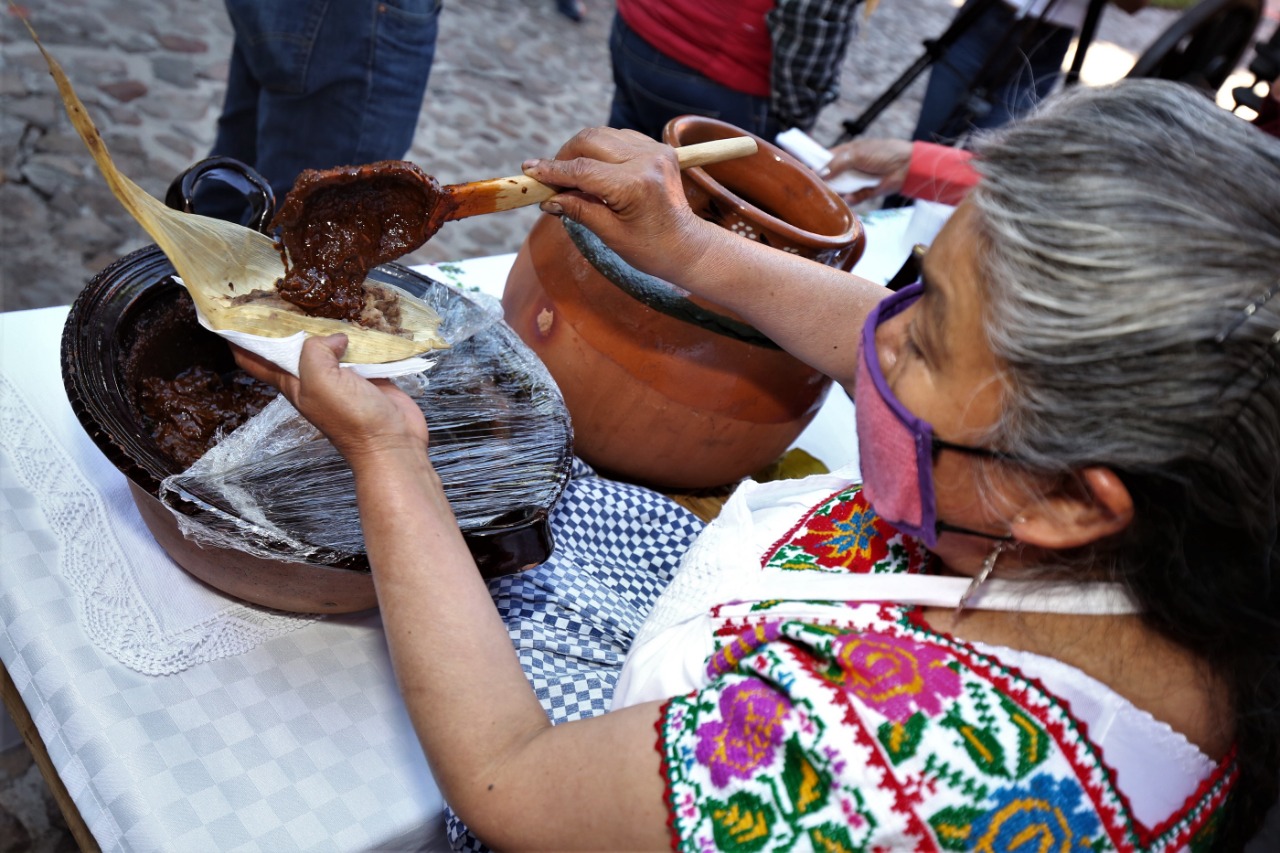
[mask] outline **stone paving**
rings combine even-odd
[[[414,144],[408,156],[446,183],[515,174],[526,157],[551,154],[579,128],[605,122],[611,91],[607,46],[613,0],[586,0],[588,18],[577,26],[556,15],[552,0],[448,0],[442,16],[437,56]],[[25,8],[48,49],[60,61],[99,127],[118,167],[154,195],[162,196],[172,176],[208,153],[221,102],[231,42],[231,29],[221,2],[214,0],[29,0]],[[110,194],[65,115],[42,60],[11,7],[0,13],[0,311],[69,304],[88,278],[124,254],[150,242]],[[921,53],[920,40],[942,32],[955,12],[952,0],[883,0],[865,23],[842,68],[842,98],[824,111],[814,135],[823,143],[835,140],[842,120],[856,116]],[[24,748],[16,747],[0,753],[0,853],[75,849]],[[440,261],[515,251],[538,213],[532,208],[450,223],[408,262]],[[1131,59],[1175,19],[1175,13],[1148,9],[1131,18],[1113,11],[1106,15],[1084,75],[1095,83],[1122,75]],[[923,76],[868,129],[868,135],[907,136],[912,129],[924,80]],[[1269,0],[1273,21],[1280,0]]]
[[[410,158],[446,183],[515,174],[528,156],[550,155],[579,128],[606,121],[611,90],[606,39],[613,5],[609,0],[587,0],[588,18],[578,26],[557,15],[551,0],[469,0],[445,4],[437,55]],[[164,0],[62,0],[54,7],[32,0],[26,8],[43,41],[63,67],[98,125],[119,168],[151,193],[162,196],[172,176],[208,153],[220,107],[231,42],[231,29],[221,3]],[[0,309],[11,310],[69,303],[88,278],[122,255],[150,242],[111,196],[65,116],[43,61],[11,8],[0,19]],[[952,0],[887,0],[867,19],[843,66],[841,100],[826,109],[814,136],[828,143],[836,137],[841,120],[859,114],[920,52],[920,39],[942,32],[954,12]],[[533,208],[449,224],[408,261],[438,261],[515,251],[537,213]],[[1172,13],[1148,10],[1133,18],[1108,14],[1100,40],[1132,52],[1141,48],[1172,19]],[[867,131],[872,134],[907,135],[913,124],[923,77]]]

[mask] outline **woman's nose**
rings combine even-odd
[[[894,368],[900,363],[907,332],[907,317],[913,308],[909,308],[882,322],[877,327],[875,337],[876,347],[882,375],[887,379],[891,379]]]

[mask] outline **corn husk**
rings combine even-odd
[[[230,222],[173,210],[151,196],[116,168],[98,131],[57,61],[47,52],[28,22],[27,27],[47,63],[74,128],[83,140],[116,198],[161,248],[177,270],[193,300],[215,331],[229,329],[270,338],[288,337],[301,331],[316,335],[345,333],[350,341],[343,362],[376,364],[401,360],[448,345],[439,333],[440,318],[435,311],[406,292],[398,290],[402,325],[409,337],[371,330],[344,321],[314,317],[272,305],[249,302],[233,305],[233,298],[258,290],[273,292],[286,269],[273,240],[256,231]]]

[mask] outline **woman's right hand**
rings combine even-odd
[[[524,165],[524,174],[564,191],[542,204],[544,212],[567,215],[586,226],[630,264],[660,277],[672,278],[702,254],[722,230],[696,216],[686,200],[675,150],[634,131],[591,127],[578,133],[561,148],[555,160],[528,160]]]
[[[859,138],[831,148],[833,157],[821,174],[828,179],[848,171],[857,171],[881,179],[877,185],[856,191],[845,197],[846,202],[852,204],[900,191],[906,178],[911,157],[912,145],[911,141],[896,139],[869,139]]]

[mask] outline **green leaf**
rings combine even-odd
[[[813,850],[819,853],[860,853],[865,847],[855,845],[846,827],[833,823],[827,823],[820,826],[810,829],[808,833]]]
[[[954,709],[943,718],[942,723],[959,734],[962,745],[980,771],[989,776],[1006,777],[1010,775],[1005,765],[1005,756],[1004,749],[997,738],[986,728],[967,722]]]
[[[886,722],[877,729],[877,736],[892,762],[895,766],[915,755],[921,741],[927,718],[917,710],[905,723]]]
[[[986,814],[982,809],[965,806],[948,807],[929,818],[929,822],[936,836],[944,849],[962,851],[970,849],[969,839],[974,821]]]
[[[1016,776],[1021,778],[1043,762],[1049,754],[1051,747],[1051,740],[1048,734],[1037,721],[1006,697],[1000,696],[1000,702],[1018,734],[1018,750]]]
[[[713,834],[718,849],[726,851],[740,851],[744,853],[754,853],[769,847],[775,817],[774,810],[758,797],[746,792],[736,792],[725,802],[714,800],[708,802],[707,813],[712,819]]]
[[[831,782],[829,775],[815,766],[809,759],[795,736],[787,740],[784,750],[783,782],[796,814],[801,815],[807,814],[824,806],[828,799]]]

